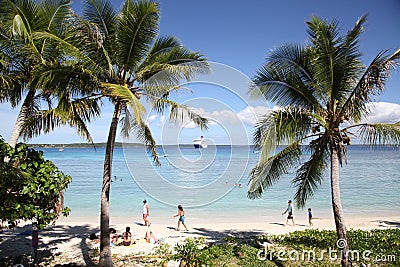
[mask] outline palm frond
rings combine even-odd
[[[359,127],[358,132],[358,136],[365,144],[376,145],[395,145],[400,146],[400,122],[392,124],[385,123],[387,124],[367,124],[355,125],[351,127]]]
[[[117,15],[110,1],[108,0],[86,0],[85,3],[84,10],[83,14],[86,19],[99,27],[101,34],[103,34],[106,40],[111,43],[115,40],[115,29],[116,19]],[[109,48],[111,47],[106,47]]]
[[[168,99],[168,97],[158,97],[150,95],[146,96],[151,99],[151,106],[154,111],[161,114],[164,113],[167,108],[169,108],[169,117],[170,121],[174,123],[178,123],[188,121],[192,121],[202,130],[208,130],[208,119],[193,111],[193,109],[185,105],[182,105],[174,101]]]
[[[117,38],[116,44],[117,44],[118,65],[123,67],[126,70],[135,69],[145,59],[151,48],[157,34],[159,19],[159,9],[157,3],[148,1],[138,1],[126,0],[118,19]]]
[[[357,84],[352,91],[340,111],[340,117],[345,116],[343,117],[351,118],[357,124],[369,111],[367,103],[372,102],[374,97],[382,93],[385,87],[386,82],[390,74],[391,69],[400,64],[400,49],[399,49],[390,56],[385,56],[385,51],[380,52],[367,68]]]
[[[83,51],[69,42],[58,37],[52,34],[44,32],[36,32],[32,34],[33,38],[38,39],[50,39],[57,43],[63,49],[65,54],[70,58],[70,64],[74,62],[73,60],[78,60],[82,61],[81,66],[90,71],[95,75],[104,71],[104,68],[98,65],[95,59],[90,57]]]
[[[97,117],[100,116],[100,108],[98,99],[83,98],[71,101],[67,95],[58,99],[58,106],[53,109],[45,110],[39,110],[31,114],[31,115],[24,123],[22,135],[25,139],[40,135],[42,133],[48,133],[58,126],[67,124],[74,128],[76,128],[78,135],[88,140],[88,142],[94,142],[87,127],[87,123],[89,123],[93,117]]]
[[[338,23],[336,20],[329,23],[317,17],[313,17],[307,22],[309,39],[312,43],[312,53],[317,56],[313,60],[313,69],[314,79],[318,80],[319,86],[315,88],[321,91],[321,94],[327,96],[329,100],[334,96],[332,90],[335,86],[334,82],[338,82],[334,78],[336,74],[336,63],[337,47],[341,40],[338,36]]]
[[[75,17],[72,24],[68,28],[66,35],[65,41],[77,48],[92,62],[99,67],[98,70],[102,72],[97,75],[100,76],[106,75],[108,79],[115,80],[116,76],[116,69],[112,66],[116,64],[116,59],[112,59],[114,51],[116,45],[109,44],[110,40],[103,35],[99,26],[83,19],[79,17]],[[76,61],[85,66],[88,64],[85,59],[85,57],[73,57],[71,61],[71,57],[66,57],[65,60],[72,62]],[[90,65],[88,67],[90,70]]]
[[[286,45],[272,51],[263,67],[258,70],[256,76],[252,79],[254,84],[249,90],[252,96],[256,96],[262,93],[266,98],[280,106],[284,106],[293,105],[298,106],[312,110],[321,110],[322,107],[318,100],[313,88],[312,79],[312,72],[311,63],[308,59],[308,50],[298,46]]]
[[[64,24],[66,19],[70,17],[71,11],[71,0],[43,0],[39,5],[40,8],[39,13],[39,23],[44,25],[39,28],[45,31],[47,31],[55,35],[60,34],[60,27]]]
[[[303,163],[297,171],[296,176],[292,181],[296,186],[296,190],[295,197],[296,205],[301,208],[305,206],[307,202],[314,194],[318,187],[321,183],[324,177],[325,166],[326,167],[328,163],[330,152],[329,154],[328,143],[325,136],[323,136],[311,142],[310,146],[311,156],[309,160]]]
[[[137,124],[135,120],[134,125],[136,127],[134,127],[137,137],[138,140],[146,146],[147,151],[151,153],[154,163],[158,166],[162,164],[160,163],[157,151],[157,145],[155,140],[148,125],[145,123]]]
[[[345,103],[355,84],[356,77],[359,77],[362,73],[361,71],[364,67],[361,61],[362,54],[359,49],[359,39],[364,30],[363,26],[366,22],[367,16],[362,16],[356,23],[352,30],[349,31],[345,37],[340,38],[340,42],[338,43],[334,54],[333,69],[334,74],[333,78],[334,80],[331,92],[332,99],[338,102],[338,106],[341,106]]]
[[[35,88],[44,88],[43,92],[52,93],[57,97],[60,94],[64,94],[67,90],[73,98],[81,98],[96,93],[98,87],[99,88],[100,84],[95,74],[83,65],[79,64],[70,64],[66,65],[55,62],[43,64],[34,68],[33,73],[35,74],[30,84]]]
[[[324,124],[324,118],[320,116],[316,113],[312,113],[302,108],[293,106],[288,106],[278,110],[272,111],[259,121],[256,126],[253,138],[253,143],[256,147],[261,149],[261,152],[267,155],[275,148],[275,144],[280,145],[286,144],[301,140],[310,134],[313,128],[318,128]]]
[[[104,87],[103,94],[106,96],[113,98],[117,98],[122,99],[125,103],[125,104],[131,108],[133,112],[138,125],[142,125],[142,121],[141,121],[143,116],[146,111],[144,107],[140,102],[136,95],[126,86],[119,85],[115,84],[106,83],[102,83],[103,89]]]
[[[261,197],[262,193],[276,182],[294,166],[294,164],[298,163],[302,154],[301,148],[299,142],[294,142],[279,152],[277,154],[267,158],[261,155],[259,160],[256,166],[250,171],[249,178],[249,184],[248,197],[252,199]]]
[[[207,122],[208,124],[208,119],[204,117],[203,117],[192,110],[191,108],[184,105],[181,105],[175,102],[167,100],[162,100],[164,101],[168,101],[170,106],[171,106],[170,115],[169,117],[172,122],[181,122],[185,120],[187,117],[189,121],[193,121],[197,127],[198,126],[201,130],[206,130],[208,129]]]
[[[170,83],[175,86],[180,79],[189,80],[195,74],[206,73],[209,71],[209,67],[204,56],[197,52],[193,52],[182,46],[176,38],[172,37],[164,37],[157,39],[152,49],[145,59],[136,70],[136,79],[143,82],[148,80],[153,76],[162,71],[169,71],[168,75],[164,74],[163,76],[159,75],[157,79],[169,77]]]

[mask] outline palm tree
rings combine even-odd
[[[359,39],[367,17],[363,15],[346,35],[340,37],[337,22],[327,22],[313,16],[307,23],[310,43],[303,46],[297,45],[285,45],[272,51],[265,64],[258,72],[253,80],[255,85],[251,92],[255,94],[261,94],[278,105],[280,108],[267,114],[257,125],[254,136],[254,143],[261,150],[259,160],[250,173],[248,197],[253,198],[258,197],[292,167],[297,166],[296,175],[292,182],[296,187],[295,199],[298,207],[304,207],[324,178],[324,172],[330,164],[331,198],[337,235],[338,239],[345,240],[341,261],[341,266],[351,266],[346,231],[340,195],[339,176],[339,165],[346,161],[346,146],[351,144],[351,136],[356,136],[366,143],[373,145],[378,144],[400,144],[400,124],[376,123],[378,124],[360,123],[369,112],[373,97],[382,93],[391,68],[399,63],[400,49],[388,57],[385,52],[380,52],[366,68],[362,63],[359,48]],[[273,155],[275,145],[286,145],[284,149]],[[311,155],[308,160],[303,157],[304,150]]]
[[[1,77],[0,102],[8,101],[14,109],[18,104],[22,104],[8,143],[14,148],[20,137],[31,138],[43,132],[46,133],[54,129],[57,125],[69,124],[77,129],[78,133],[92,142],[92,140],[86,126],[92,116],[99,116],[100,108],[96,99],[85,98],[88,92],[81,89],[88,89],[80,87],[80,91],[70,88],[53,86],[43,81],[43,70],[49,65],[65,64],[68,59],[59,43],[52,41],[57,38],[67,38],[67,30],[72,18],[72,11],[70,7],[70,0],[45,0],[39,3],[32,0],[6,0],[0,4],[1,15],[0,28],[0,55]],[[42,38],[43,34],[39,33],[46,33],[47,38]]]
[[[173,37],[158,37],[159,9],[157,3],[146,1],[138,1],[126,0],[118,14],[108,0],[86,0],[83,18],[76,17],[70,28],[70,33],[75,35],[68,40],[56,40],[62,44],[71,56],[67,59],[75,64],[63,64],[50,66],[45,72],[45,76],[58,78],[44,82],[47,86],[51,84],[61,86],[63,77],[69,77],[67,83],[79,84],[92,87],[92,93],[88,94],[88,98],[107,97],[112,104],[114,109],[109,129],[104,162],[103,182],[102,187],[100,225],[101,231],[100,254],[99,266],[112,266],[109,231],[109,207],[110,185],[112,174],[112,163],[115,140],[117,135],[118,123],[122,125],[122,135],[127,137],[133,130],[150,151],[156,164],[159,164],[155,141],[148,126],[144,120],[146,110],[139,100],[146,99],[152,110],[161,113],[168,110],[171,120],[180,120],[184,118],[189,118],[202,128],[206,128],[207,120],[199,116],[188,107],[168,99],[172,91],[180,90],[179,83],[184,80],[188,82],[195,73],[207,71],[208,67],[203,56],[196,52],[192,52],[184,47]],[[51,38],[47,33],[41,33],[41,38]],[[56,73],[63,73],[62,77]]]

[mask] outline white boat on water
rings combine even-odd
[[[205,141],[203,136],[201,136],[201,137],[194,140],[193,139],[194,148],[207,148],[207,143]]]

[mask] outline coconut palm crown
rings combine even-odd
[[[386,51],[380,52],[367,67],[363,65],[359,48],[359,39],[368,16],[363,16],[358,20],[353,28],[344,35],[340,35],[337,21],[330,22],[314,17],[307,21],[309,41],[306,45],[284,45],[273,50],[269,55],[266,62],[259,70],[253,79],[254,84],[249,91],[256,96],[262,96],[276,104],[279,108],[266,114],[256,126],[253,143],[260,149],[260,156],[256,165],[250,172],[248,198],[257,198],[291,169],[296,167],[295,176],[292,181],[296,188],[294,197],[298,207],[304,207],[324,178],[325,170],[330,166],[331,193],[334,216],[338,238],[347,239],[340,195],[339,178],[339,165],[346,161],[346,146],[351,145],[351,137],[357,137],[362,141],[371,145],[382,144],[400,144],[400,123],[363,123],[370,110],[374,98],[383,92],[391,69],[399,64],[400,49],[388,56]],[[342,266],[347,266],[351,264],[348,257],[342,257]],[[274,154],[276,145],[284,145],[283,149]],[[348,251],[347,245],[344,252]]]
[[[58,86],[45,81],[48,77],[44,70],[50,66],[64,64],[70,57],[58,40],[68,39],[68,26],[73,18],[70,0],[44,0],[39,2],[32,0],[7,0],[0,3],[0,68],[1,75],[0,82],[0,102],[8,101],[14,108],[21,104],[20,110],[9,141],[10,145],[14,147],[20,137],[27,139],[53,130],[56,126],[68,124],[77,129],[78,134],[89,141],[93,141],[86,126],[92,117],[99,116],[100,108],[98,100],[85,97],[91,89],[87,87],[73,87],[69,82],[67,86]]]

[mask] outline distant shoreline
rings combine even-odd
[[[63,143],[57,144],[27,144],[28,147],[35,148],[102,148],[106,147],[107,143],[105,142],[101,142],[99,143],[92,143],[94,144],[86,143],[67,143],[61,144]],[[384,148],[400,148],[400,146],[387,144],[388,145],[380,145],[358,144],[352,144],[347,148],[356,147],[361,147]],[[140,143],[131,143],[115,142],[115,148],[130,147],[144,147],[144,145]],[[208,146],[227,147],[254,147],[254,145],[250,144],[228,145],[230,144],[218,144],[216,145],[210,145]],[[158,147],[174,147],[178,146],[183,147],[193,147],[193,144],[171,144],[165,145],[159,144]],[[280,145],[276,147],[285,147],[285,145]]]

